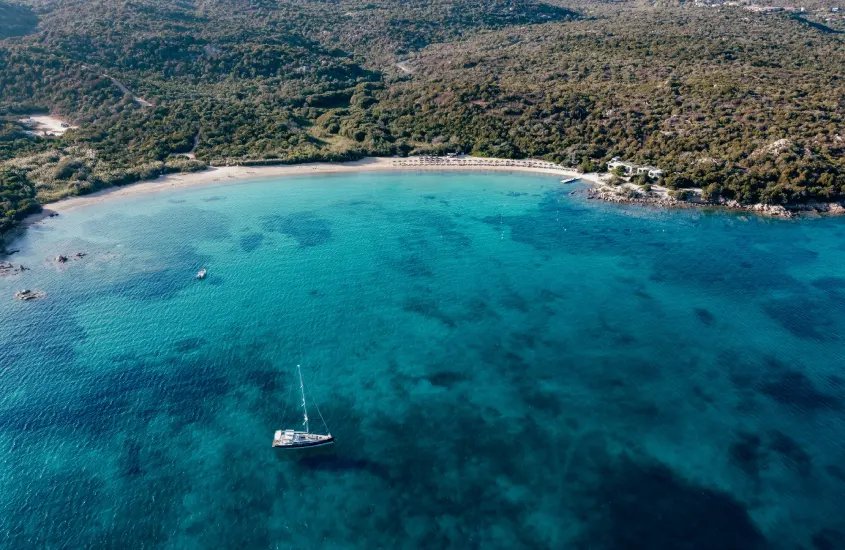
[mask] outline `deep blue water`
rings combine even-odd
[[[17,278],[0,279],[0,542],[6,548],[355,548],[790,549],[841,550],[845,536],[845,219],[785,221],[694,211],[671,212],[590,202],[550,177],[505,174],[394,173],[288,179],[190,189],[109,201],[63,214],[25,232],[11,260],[33,268]],[[275,429],[298,426],[296,363],[338,443],[322,451],[291,453],[270,448]],[[43,289],[48,296],[25,304],[11,297],[20,288]],[[88,255],[60,267],[50,258],[81,251]],[[200,267],[209,268],[206,281],[193,280]]]

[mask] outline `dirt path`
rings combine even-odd
[[[196,159],[195,153],[200,137],[201,130],[199,130],[195,136],[194,135],[192,150],[186,153],[181,153],[180,156],[184,156],[191,159]]]
[[[143,107],[153,107],[154,105],[142,98],[137,96],[127,87],[121,82],[115,78],[105,73],[101,73],[101,76],[109,79],[125,94],[131,96],[134,101]],[[94,68],[83,64],[82,68],[86,70],[97,70]]]
[[[103,76],[108,78],[125,94],[130,95],[135,102],[144,107],[152,107],[153,104],[139,97],[134,95],[125,85],[113,77],[103,73]]]

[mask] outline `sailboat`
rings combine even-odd
[[[297,431],[292,429],[278,430],[275,433],[272,446],[276,447],[297,449],[296,448],[316,447],[333,443],[334,439],[330,433],[324,434],[316,434],[310,433],[308,416],[304,386],[300,365],[297,365],[302,401],[301,400],[304,418],[304,425],[305,431]]]

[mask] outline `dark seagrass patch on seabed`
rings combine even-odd
[[[694,311],[698,319],[703,325],[707,326],[711,326],[715,321],[715,317],[712,312],[705,308],[695,308]]]
[[[760,473],[767,467],[767,456],[763,447],[762,441],[761,437],[756,434],[742,432],[739,435],[738,439],[729,446],[728,455],[731,464],[745,473],[746,475],[755,480],[759,479]]]
[[[363,458],[352,458],[333,452],[333,449],[321,454],[309,454],[301,457],[297,460],[297,464],[301,467],[308,470],[341,474],[351,472],[361,473],[364,472],[382,478],[386,477],[385,470],[381,465],[374,461]]]
[[[817,388],[813,381],[800,371],[786,370],[786,371],[772,374],[759,383],[759,391],[782,405],[793,407],[799,410],[808,412],[828,410],[841,410],[844,401],[840,394],[824,391]]]
[[[834,528],[823,528],[814,534],[812,538],[812,548],[815,550],[845,550],[845,531]]]
[[[829,297],[816,297],[805,294],[796,294],[786,298],[782,298],[766,301],[762,307],[764,312],[771,318],[792,334],[803,339],[822,341],[836,341],[841,340],[840,328],[837,324],[837,318],[831,305]]]
[[[184,247],[173,250],[165,256],[159,257],[160,267],[154,270],[140,273],[133,273],[131,277],[126,277],[121,280],[110,285],[107,289],[109,293],[137,300],[146,301],[166,300],[175,296],[190,286],[196,283],[195,275],[199,266],[206,265],[208,258],[197,254],[192,247]]]
[[[417,296],[407,298],[404,302],[402,308],[404,311],[421,315],[428,318],[439,321],[449,328],[454,328],[456,324],[453,318],[447,314],[441,309],[436,301],[432,299]]]
[[[453,216],[432,210],[415,209],[390,212],[386,218],[389,223],[403,224],[409,230],[413,229],[417,231],[409,231],[414,238],[426,241],[426,245],[434,242],[438,248],[444,243],[460,249],[468,249],[473,244],[470,236],[462,230],[461,226],[456,222]]]
[[[242,250],[246,252],[251,252],[257,249],[261,246],[263,242],[265,237],[262,233],[249,233],[251,234],[244,235],[239,238],[239,244]]]
[[[769,445],[772,450],[780,455],[786,467],[795,471],[802,476],[809,476],[812,470],[812,457],[796,440],[778,430],[772,430],[769,434]]]
[[[827,276],[829,277],[823,277],[816,279],[811,282],[812,286],[823,291],[830,292],[836,292],[838,291],[845,292],[845,277]]]
[[[764,436],[753,433],[743,432],[739,434],[738,438],[729,448],[728,457],[731,464],[742,471],[755,482],[760,482],[760,473],[779,464],[784,468],[794,472],[803,477],[809,476],[812,471],[812,456],[800,446],[798,442],[779,430],[772,430]]]
[[[317,216],[315,212],[305,211],[287,215],[276,215],[263,217],[262,228],[266,231],[276,232],[284,234],[296,240],[299,246],[303,248],[319,246],[330,241],[332,237],[331,224],[328,220]]]
[[[2,366],[15,365],[15,359],[33,355],[33,350],[37,350],[37,356],[44,367],[50,365],[50,372],[56,374],[73,367],[73,361],[77,354],[75,346],[86,340],[86,331],[74,317],[71,302],[65,305],[64,301],[79,298],[58,296],[51,299],[48,316],[39,308],[25,308],[16,314],[14,322],[8,324],[9,331],[5,341],[0,342],[0,374],[20,376],[25,374],[19,369],[8,369],[8,374]]]
[[[173,345],[174,350],[179,353],[185,353],[198,350],[208,342],[204,337],[190,337],[189,338],[181,339],[175,342]]]
[[[443,388],[449,388],[456,384],[467,380],[467,375],[461,372],[445,370],[439,370],[435,372],[426,374],[425,377],[432,385]]]
[[[413,253],[406,255],[391,263],[396,270],[411,277],[432,277],[434,274],[426,261],[420,254]]]
[[[496,309],[486,300],[486,297],[480,295],[469,298],[464,305],[465,310],[460,319],[471,322],[479,322],[485,319],[498,318],[500,316]]]
[[[141,457],[141,447],[140,443],[134,440],[128,440],[123,443],[124,449],[120,457],[121,475],[125,477],[134,477],[143,475],[143,469]]]
[[[587,510],[588,526],[576,548],[582,549],[601,550],[634,550],[673,549],[698,550],[762,550],[767,547],[766,540],[752,521],[745,506],[729,494],[718,489],[695,484],[683,478],[661,463],[640,464],[629,458],[622,458],[604,466],[596,487],[588,488],[591,505]]]

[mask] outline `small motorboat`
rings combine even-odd
[[[204,268],[202,268],[196,275],[196,279],[199,280],[201,280],[205,278],[207,274],[207,270]]]

